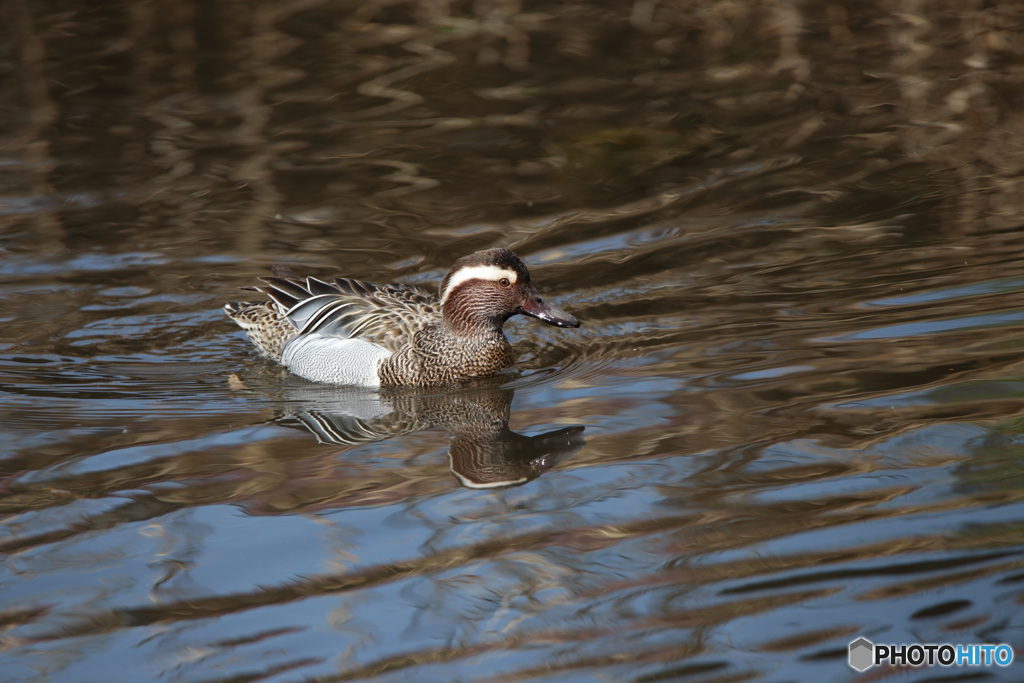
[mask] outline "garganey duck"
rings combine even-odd
[[[225,310],[263,355],[277,361],[295,374],[316,382],[368,386],[436,385],[469,378],[494,376],[513,364],[512,349],[501,328],[507,319],[521,313],[558,327],[580,327],[576,318],[544,302],[532,284],[529,273],[521,259],[508,249],[495,248],[459,258],[441,282],[438,296],[414,285],[377,285],[341,277],[330,283],[310,277],[302,280],[289,269],[274,268],[274,276],[259,278],[266,286],[250,288],[270,295],[271,301],[226,303]]]

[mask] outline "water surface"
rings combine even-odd
[[[878,643],[1006,643],[1024,649],[1024,469],[1021,465],[1024,301],[1021,165],[1020,15],[1012,4],[909,3],[897,13],[886,3],[449,3],[115,3],[84,7],[48,1],[9,4],[0,87],[0,450],[2,673],[10,681],[634,681],[853,680],[874,675],[914,680],[1019,680],[1019,662],[1008,668],[879,670],[857,675],[847,664],[847,644],[861,636]],[[385,395],[309,384],[260,359],[219,308],[277,262],[307,274],[435,286],[456,257],[497,245],[524,256],[541,293],[582,320],[580,330],[558,330],[524,318],[506,326],[520,359],[516,371],[488,383]]]

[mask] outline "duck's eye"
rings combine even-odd
[[[509,279],[507,278],[501,278],[498,282],[501,287],[506,288],[510,287],[511,283]]]

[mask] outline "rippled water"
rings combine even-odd
[[[111,3],[89,8],[49,1],[10,4],[0,83],[0,425],[1,678],[12,681],[461,681],[1020,680],[1020,667],[877,669],[859,675],[847,665],[848,644],[861,635],[877,643],[1007,643],[1024,652],[1024,421],[1024,300],[1019,63],[1024,18],[1013,4],[910,3],[850,8],[833,3],[268,3]],[[373,392],[312,385],[259,358],[219,308],[279,262],[309,274],[435,286],[455,258],[488,246],[510,246],[526,259],[540,292],[584,322],[578,331],[517,319],[506,326],[521,362],[498,380],[432,391]]]

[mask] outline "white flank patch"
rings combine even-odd
[[[515,271],[493,265],[479,265],[464,267],[457,271],[450,279],[447,286],[440,299],[440,305],[444,304],[449,294],[461,284],[469,280],[476,279],[488,280],[496,282],[503,278],[507,278],[514,285],[517,281],[518,276]]]
[[[315,382],[370,387],[379,387],[380,381],[377,372],[380,363],[392,354],[387,349],[362,339],[354,339],[318,334],[305,334],[293,338],[285,347],[282,354],[281,363],[295,374]]]

